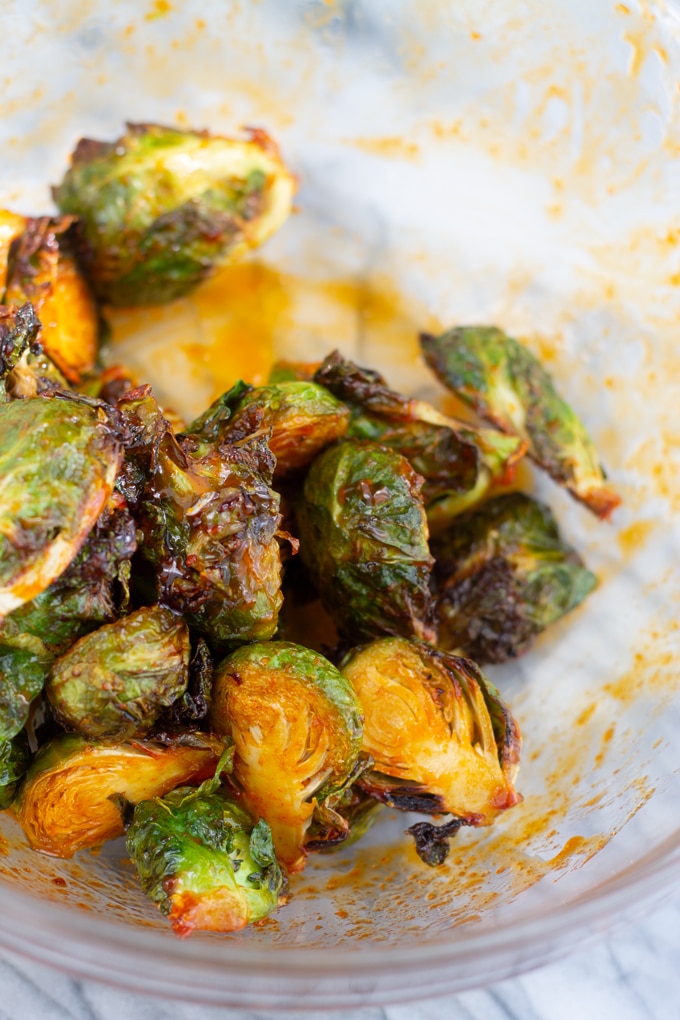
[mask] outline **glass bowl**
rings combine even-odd
[[[241,934],[176,939],[136,886],[119,844],[63,862],[29,851],[10,813],[1,816],[0,945],[77,974],[168,996],[240,1007],[325,1008],[404,1001],[481,985],[551,960],[660,898],[680,876],[679,570],[680,434],[677,423],[677,333],[680,310],[679,114],[680,32],[679,4],[604,0],[486,0],[377,4],[367,2],[139,3],[123,0],[106,6],[29,1],[0,14],[6,40],[2,116],[2,204],[35,214],[49,208],[48,185],[59,181],[77,137],[116,138],[125,119],[206,127],[227,134],[246,124],[267,127],[299,177],[298,215],[256,256],[168,308],[116,312],[110,359],[126,361],[182,414],[192,415],[240,374],[260,382],[275,355],[313,360],[336,346],[363,363],[383,368],[392,384],[440,403],[445,398],[418,360],[416,332],[459,323],[498,323],[540,353],[589,426],[624,502],[610,525],[599,523],[542,477],[526,474],[525,483],[553,506],[566,535],[601,578],[597,592],[517,662],[491,670],[524,729],[523,803],[488,830],[460,832],[446,866],[431,871],[419,862],[403,831],[412,819],[388,811],[362,844],[332,855],[316,855],[294,883],[291,903],[265,922]]]

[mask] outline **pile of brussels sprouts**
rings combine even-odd
[[[36,219],[0,212],[0,659],[0,806],[14,809],[32,848],[63,858],[123,835],[145,891],[182,935],[195,930],[233,931],[264,917],[287,896],[288,876],[303,869],[308,855],[361,837],[383,805],[450,821],[412,825],[417,851],[428,865],[441,865],[460,826],[485,826],[521,799],[514,787],[521,743],[517,723],[478,665],[520,656],[543,629],[583,601],[597,580],[562,538],[548,507],[509,487],[525,454],[603,519],[617,506],[587,433],[531,353],[496,328],[461,328],[421,338],[424,357],[440,379],[493,428],[456,420],[390,389],[382,376],[331,353],[320,365],[278,364],[264,387],[238,382],[192,424],[172,424],[148,385],[138,386],[122,368],[99,369],[100,303],[146,303],[174,298],[277,228],[290,210],[295,184],[270,139],[258,130],[242,141],[137,124],[114,144],[81,140],[64,180],[54,193],[61,215]],[[331,638],[319,636],[309,607],[321,600]]]

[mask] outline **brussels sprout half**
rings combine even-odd
[[[114,305],[160,304],[185,294],[214,271],[249,248],[258,246],[280,227],[290,213],[296,181],[284,165],[272,140],[261,130],[250,130],[246,140],[229,139],[204,132],[183,131],[152,124],[127,124],[127,133],[112,144],[82,138],[71,158],[71,166],[60,185],[52,190],[60,212],[74,214],[81,219],[82,258],[98,298]]]
[[[215,732],[230,736],[236,746],[232,780],[242,792],[243,801],[255,818],[264,818],[271,827],[277,856],[289,872],[304,868],[307,834],[316,805],[344,787],[354,776],[361,744],[362,718],[357,700],[347,680],[321,655],[295,644],[281,641],[256,644],[240,648],[217,666],[209,723]]]
[[[293,471],[306,467],[322,449],[346,433],[350,416],[349,409],[324,388],[310,381],[292,380],[278,382],[255,388],[239,383],[219,399],[187,430],[187,434],[197,434],[208,440],[237,438],[255,414],[262,427],[272,429],[267,443],[276,460],[275,478],[280,478]]]
[[[524,653],[539,633],[581,603],[597,585],[597,577],[584,566],[580,557],[560,536],[557,525],[548,507],[525,494],[509,493],[490,500],[480,508],[459,517],[450,528],[434,540],[437,615],[439,624],[439,643],[446,649],[459,649],[481,662],[501,662]]]
[[[371,442],[344,440],[324,451],[310,467],[296,511],[301,557],[324,603],[346,639],[359,640],[385,634],[401,634],[433,639],[432,603],[429,585],[432,562],[428,545],[428,527],[420,491],[422,480],[403,456]]]
[[[147,733],[161,713],[186,691],[190,654],[189,631],[184,621],[166,608],[160,606],[144,607],[82,638],[53,665],[46,687],[46,692],[57,718],[64,726],[90,738],[124,739]]]
[[[17,305],[32,301],[41,323],[39,339],[47,355],[70,382],[77,383],[83,375],[92,369],[96,359],[100,327],[98,311],[88,286],[78,268],[68,239],[75,217],[68,216],[59,218],[45,217],[27,220],[24,232],[12,244],[9,255],[4,303]]]
[[[184,937],[194,931],[232,932],[264,917],[277,907],[286,879],[276,859],[269,826],[262,819],[256,824],[245,809],[232,797],[217,789],[209,781],[197,790],[185,787],[173,791],[164,797],[142,802],[136,806],[126,842],[127,851],[135,864],[143,889],[169,919],[176,933]]]
[[[53,397],[46,396],[0,403],[0,618],[41,593],[69,566],[109,499],[122,458],[121,444],[110,413],[102,405],[74,395],[57,394]]]
[[[165,794],[179,785],[204,780],[213,773],[224,746],[204,735],[197,735],[193,741],[164,746],[152,742],[123,744],[89,742],[79,735],[63,734],[39,751],[33,761],[19,790],[15,803],[17,817],[31,846],[35,849],[59,857],[69,858],[80,849],[99,846],[106,841],[124,835],[124,823],[118,804],[121,797],[132,804]]]
[[[527,348],[495,327],[463,327],[450,330],[438,337],[422,333],[421,345],[425,359],[442,382],[483,416],[504,431],[525,438],[529,444],[529,456],[600,518],[608,518],[620,501],[619,496],[605,485],[605,475],[592,442],[583,423],[557,392],[549,374]]]
[[[280,522],[279,497],[270,486],[274,462],[265,437],[259,430],[241,437],[238,442],[211,443],[194,434],[185,434],[179,444],[147,386],[126,393],[116,402],[132,435],[123,487],[135,502],[134,513],[142,534],[140,552],[152,570],[152,596],[184,617],[190,626],[205,635],[211,648],[224,651],[244,642],[272,637],[276,629],[281,601],[281,559],[276,535]]]
[[[394,807],[431,814],[450,813],[470,825],[490,825],[499,813],[516,804],[520,799],[513,786],[519,763],[520,734],[516,723],[487,678],[473,662],[443,652],[424,643],[397,638],[384,638],[351,653],[340,669],[352,685],[364,713],[363,749],[374,760],[374,771],[360,777],[359,784],[374,797]]]

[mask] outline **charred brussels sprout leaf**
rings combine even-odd
[[[439,826],[426,822],[415,823],[405,831],[414,837],[416,851],[421,860],[431,867],[437,867],[444,863],[450,852],[450,840],[456,836],[461,827],[467,824],[465,819],[455,818]]]
[[[46,691],[56,715],[65,726],[91,738],[124,739],[147,732],[163,710],[184,694],[187,686],[190,649],[188,628],[182,619],[164,607],[154,606],[141,609],[82,638],[53,665]]]
[[[12,618],[0,622],[0,741],[11,739],[23,728],[28,718],[31,702],[41,691],[55,657],[39,637],[22,632]]]
[[[10,740],[0,740],[0,810],[4,810],[11,806],[19,783],[30,766],[31,756],[27,736],[22,732]]]
[[[263,131],[252,130],[246,140],[234,140],[201,132],[183,131],[152,124],[127,124],[127,133],[112,144],[82,138],[73,154],[71,167],[53,194],[60,211],[81,217],[82,258],[98,298],[115,305],[161,303],[185,294],[219,267],[249,248],[256,247],[279,228],[290,212],[295,182],[282,161],[274,144]]]
[[[235,745],[233,781],[242,792],[244,802],[254,816],[264,818],[271,827],[277,855],[289,872],[304,868],[307,835],[316,805],[343,788],[354,772],[360,750],[362,716],[351,686],[331,663],[313,651],[288,642],[270,642],[247,646],[237,650],[220,664],[215,675],[210,723],[213,731],[230,736]]]
[[[432,606],[429,584],[432,561],[428,545],[428,527],[420,491],[422,480],[402,455],[374,443],[344,440],[322,453],[311,465],[296,512],[301,543],[301,556],[325,604],[343,634],[352,641],[388,633],[434,639],[435,633],[431,624]]]
[[[438,337],[422,333],[421,344],[425,359],[440,379],[480,414],[504,431],[520,436],[529,442],[529,456],[600,518],[608,518],[620,501],[619,497],[605,485],[605,476],[592,442],[583,423],[558,393],[549,374],[529,350],[495,327],[463,327],[450,330]]]
[[[7,304],[33,303],[42,325],[39,338],[47,355],[70,382],[77,383],[83,374],[92,369],[96,358],[100,325],[97,309],[87,284],[79,270],[68,238],[75,218],[68,216],[60,218],[45,217],[28,220],[25,231],[12,245],[9,255],[7,282],[4,300]]]
[[[326,389],[310,381],[291,380],[279,382],[256,388],[246,387],[241,383],[239,392],[234,388],[216,402],[188,431],[208,439],[237,437],[255,414],[264,427],[270,428],[269,446],[276,459],[275,477],[282,477],[292,471],[306,467],[322,449],[346,433],[350,415],[349,409]]]
[[[269,827],[262,820],[256,824],[245,809],[234,799],[218,791],[204,792],[184,787],[172,792],[161,799],[145,801],[137,805],[126,843],[127,849],[136,866],[144,890],[169,919],[175,932],[183,936],[197,930],[228,932],[240,930],[247,924],[262,919],[276,907],[284,884],[284,876],[274,854]]]
[[[306,850],[311,851],[332,852],[341,846],[344,850],[360,840],[373,825],[383,805],[356,785],[350,785],[338,795],[333,795],[315,809],[305,844]]]
[[[89,742],[79,735],[63,734],[39,751],[32,763],[20,788],[15,804],[18,819],[32,848],[60,857],[70,857],[80,849],[99,846],[106,841],[123,835],[124,824],[116,799],[122,797],[133,805],[150,798],[162,796],[181,784],[203,781],[214,772],[222,747],[203,735],[192,742],[163,746],[153,743],[118,744]]]
[[[451,518],[482,499],[494,485],[507,485],[513,480],[516,465],[526,450],[525,440],[488,429],[481,429],[445,416],[423,401],[408,398],[388,388],[384,379],[377,372],[358,367],[335,352],[328,356],[314,378],[351,406],[350,436],[377,442],[403,455],[424,479],[422,491],[430,530],[440,530]]]
[[[130,560],[136,548],[136,528],[122,497],[115,491],[74,561],[45,591],[13,612],[9,618],[22,632],[41,638],[49,650],[58,655],[77,639],[100,625],[112,622],[126,609],[129,595]]]
[[[226,650],[245,641],[270,638],[275,632],[282,598],[280,590],[281,560],[276,536],[280,521],[278,495],[270,486],[274,463],[265,438],[260,431],[242,437],[238,443],[211,443],[194,434],[184,435],[181,447],[147,387],[125,394],[117,403],[134,437],[129,453],[128,491],[138,491],[135,515],[142,533],[140,551],[151,568],[153,593],[160,602],[184,616],[189,625],[204,635],[212,648]]]
[[[42,350],[37,338],[40,330],[40,322],[31,303],[27,303],[18,308],[11,306],[0,305],[0,399],[5,399],[13,389],[11,376],[17,371],[27,371],[20,363],[26,361],[30,353],[37,354]],[[30,383],[32,389],[38,389],[32,377]]]
[[[0,405],[0,616],[6,615],[45,590],[71,563],[110,497],[121,460],[121,447],[116,429],[103,406],[77,397],[56,396],[12,401]]]
[[[437,606],[441,646],[461,650],[482,662],[501,662],[522,654],[541,631],[578,605],[597,586],[597,579],[583,564],[577,553],[561,539],[555,520],[546,506],[524,494],[510,493],[488,501],[480,508],[462,516],[432,544],[436,558]]]
[[[433,814],[450,813],[470,825],[489,825],[501,811],[513,806],[520,799],[513,785],[519,762],[520,737],[518,727],[493,686],[473,662],[445,653],[424,643],[386,637],[352,653],[341,669],[353,686],[364,713],[363,750],[374,759],[374,771],[360,778],[359,783],[369,794],[394,807]]]

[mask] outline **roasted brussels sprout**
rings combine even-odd
[[[342,789],[354,777],[361,744],[362,716],[351,686],[332,664],[316,652],[288,642],[270,642],[241,647],[222,662],[216,670],[209,723],[215,732],[230,736],[236,746],[232,780],[242,793],[243,801],[255,818],[263,818],[270,824],[278,857],[289,873],[304,868],[307,836],[315,806]]]
[[[0,622],[0,741],[12,739],[24,726],[28,718],[31,702],[41,691],[54,659],[54,655],[39,637],[23,632],[11,617]]]
[[[418,641],[386,637],[353,652],[342,665],[342,672],[353,686],[364,713],[363,749],[374,760],[374,771],[361,776],[358,783],[374,797],[394,807],[431,814],[450,813],[472,825],[489,825],[501,811],[513,806],[520,799],[513,786],[519,763],[520,737],[518,727],[495,688],[473,662],[452,655]]]
[[[101,405],[81,397],[59,394],[52,398],[46,396],[0,403],[0,475],[2,482],[0,493],[0,618],[45,590],[71,563],[110,497],[122,457],[121,445],[115,424]]]
[[[47,648],[57,656],[80,637],[101,625],[113,621],[126,610],[129,597],[130,560],[136,548],[136,528],[122,496],[114,490],[102,513],[73,562],[45,591],[13,612],[9,618],[21,632],[41,638]]]
[[[31,756],[28,739],[23,731],[12,739],[0,741],[0,810],[4,810],[10,807],[13,801],[20,781],[28,769],[31,761]]]
[[[70,857],[80,849],[99,846],[106,841],[123,835],[124,825],[117,798],[123,797],[133,805],[156,796],[162,796],[179,785],[206,779],[214,772],[222,747],[203,735],[190,742],[164,746],[150,742],[125,744],[93,743],[76,734],[63,734],[40,750],[34,759],[19,790],[15,803],[17,817],[32,848],[60,857]]]
[[[305,842],[305,850],[310,851],[332,852],[340,846],[345,849],[352,845],[364,836],[374,823],[383,807],[381,803],[356,785],[350,784],[337,795],[333,795],[315,808]],[[367,759],[362,763],[360,774],[368,770],[372,763]]]
[[[191,434],[198,434],[211,441],[221,438],[237,437],[245,428],[246,434],[253,430],[251,423],[255,415],[262,426],[270,429],[269,446],[276,459],[275,477],[279,478],[293,471],[307,466],[321,450],[346,433],[350,416],[349,409],[326,389],[310,381],[291,380],[279,382],[256,388],[239,384],[218,400],[187,431]]]
[[[556,480],[599,517],[608,518],[620,501],[620,497],[605,485],[605,476],[592,442],[582,422],[557,392],[549,374],[529,350],[499,329],[492,327],[463,327],[450,330],[438,337],[422,333],[421,344],[426,361],[441,380],[480,414],[502,430],[522,437],[529,442],[529,455]]]
[[[561,539],[555,520],[547,506],[522,493],[509,493],[490,500],[481,507],[462,516],[433,542],[440,644],[444,648],[459,649],[481,662],[501,662],[522,654],[541,631],[578,605],[597,586],[597,579],[584,565],[577,553]]]
[[[258,246],[280,227],[289,214],[296,182],[284,165],[272,140],[262,130],[250,130],[247,140],[233,140],[204,132],[182,131],[153,124],[127,124],[127,133],[112,144],[82,138],[72,156],[71,167],[53,194],[60,211],[81,217],[82,258],[98,298],[113,305],[159,304],[185,294],[216,269],[249,248]]]
[[[88,285],[79,270],[68,239],[75,218],[68,216],[59,218],[44,217],[28,220],[24,232],[13,242],[9,255],[4,303],[17,305],[32,301],[41,323],[39,338],[46,354],[70,382],[77,383],[83,374],[91,370],[96,358],[99,333],[99,315]]]
[[[148,732],[163,710],[184,694],[187,689],[190,648],[188,628],[182,619],[166,608],[154,606],[143,608],[82,638],[54,664],[45,690],[57,718],[64,726],[91,738],[125,739]]]
[[[335,352],[327,357],[316,373],[314,379],[350,405],[352,413],[348,434],[356,438],[372,440],[403,455],[424,479],[422,492],[430,530],[440,530],[456,515],[483,498],[494,485],[508,484],[513,480],[515,467],[526,450],[526,441],[489,429],[479,429],[443,415],[425,402],[409,398],[389,389],[378,372],[358,367]]]
[[[142,533],[140,551],[153,570],[152,594],[163,604],[183,615],[189,625],[204,635],[213,649],[228,650],[242,642],[270,638],[276,630],[280,604],[281,559],[276,536],[280,521],[279,496],[270,487],[274,463],[264,435],[258,430],[234,443],[209,443],[198,435],[186,434],[179,444],[146,386],[123,395],[117,404],[134,438],[129,449],[128,476],[123,488],[138,500],[134,512]]]
[[[136,806],[126,842],[127,851],[134,862],[144,890],[169,919],[176,934],[185,936],[196,930],[224,932],[238,931],[249,923],[262,919],[277,907],[286,880],[276,858],[269,826],[262,819],[256,824],[245,809],[232,797],[219,790],[217,780],[207,780],[199,789],[179,788],[162,798],[144,801]]]
[[[429,584],[432,562],[428,545],[428,527],[420,491],[422,480],[400,454],[371,442],[344,440],[324,451],[311,466],[296,510],[301,556],[322,599],[343,634],[348,640],[360,640],[386,634],[416,636],[433,641],[432,604]]]
[[[27,222],[26,217],[0,208],[0,295],[5,291],[8,261],[10,248],[15,239],[19,237],[25,229]]]

